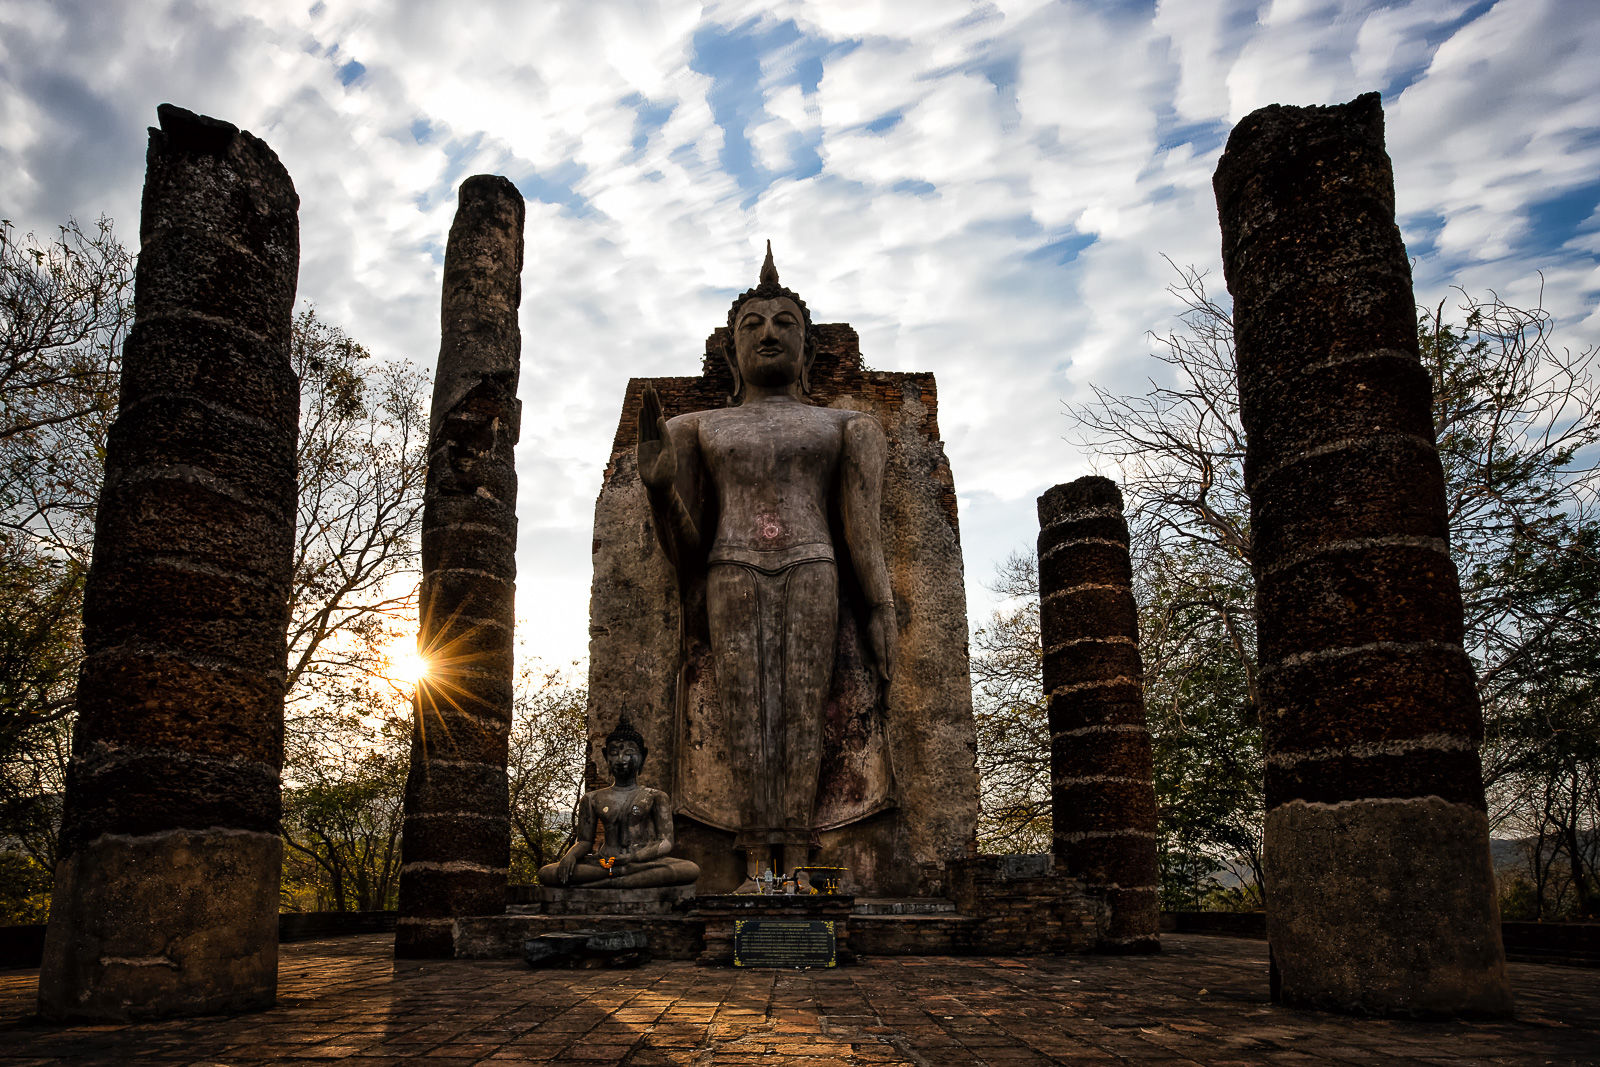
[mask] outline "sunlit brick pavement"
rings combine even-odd
[[[338,1061],[348,1065],[513,1063],[707,1065],[1162,1063],[1600,1063],[1600,971],[1544,965],[1512,965],[1519,1006],[1516,1021],[1448,1023],[1349,1019],[1271,1007],[1267,1000],[1265,944],[1219,937],[1166,935],[1164,955],[1151,958],[882,958],[837,971],[787,972],[700,968],[675,961],[616,971],[532,971],[519,961],[394,963],[386,935],[290,944],[283,949],[279,1007],[253,1015],[138,1025],[58,1028],[29,1023],[38,971],[0,972],[0,1064],[149,1062],[203,1064]]]

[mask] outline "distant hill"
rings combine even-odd
[[[1534,838],[1530,837],[1521,838],[1491,838],[1490,847],[1492,862],[1497,873],[1508,873],[1512,870],[1522,869],[1526,866],[1528,853],[1533,844]],[[1580,833],[1580,847],[1591,851],[1600,831],[1591,830]],[[1553,845],[1547,838],[1545,846],[1547,853],[1552,849]]]

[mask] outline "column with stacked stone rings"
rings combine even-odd
[[[1120,492],[1111,480],[1090,476],[1052,488],[1038,499],[1040,530],[1038,545],[1043,679],[1051,741],[1053,850],[1057,864],[1107,902],[1108,920],[1099,942],[1101,950],[1132,953],[1159,951],[1156,821],[1151,744],[1144,713],[1137,608],[1133,597],[1128,534]]]
[[[498,913],[504,909],[510,838],[507,764],[512,698],[517,481],[513,455],[519,432],[520,298],[525,202],[514,185],[504,177],[481,175],[463,181],[445,255],[440,356],[434,382],[423,521],[420,650],[429,666],[415,696],[415,720],[407,785],[395,951],[400,958],[452,957],[455,918]]]
[[[1257,598],[1260,704],[1266,753],[1264,869],[1274,997],[1284,1003],[1364,1013],[1505,1013],[1510,1010],[1478,750],[1482,727],[1471,661],[1463,648],[1463,608],[1449,547],[1443,472],[1435,441],[1428,376],[1420,363],[1409,263],[1395,220],[1394,186],[1378,94],[1333,107],[1267,107],[1247,115],[1232,132],[1215,176],[1226,278],[1232,295]]]

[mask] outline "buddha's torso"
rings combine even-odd
[[[827,508],[839,465],[845,425],[856,413],[817,407],[786,398],[699,413],[696,433],[702,458],[718,503],[718,520],[712,556],[745,552],[782,555],[831,544]]]
[[[613,786],[597,791],[593,796],[596,814],[605,831],[607,844],[614,844],[618,851],[653,843],[658,837],[654,813],[655,797],[664,795],[658,790],[645,786],[623,789]]]

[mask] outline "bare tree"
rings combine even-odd
[[[1434,380],[1434,420],[1446,477],[1452,555],[1461,574],[1469,650],[1476,662],[1486,721],[1485,772],[1497,821],[1548,793],[1539,776],[1564,780],[1567,805],[1540,804],[1544,819],[1564,810],[1563,834],[1580,897],[1595,880],[1583,843],[1594,838],[1595,808],[1583,800],[1593,757],[1581,757],[1600,730],[1592,712],[1574,715],[1557,709],[1589,709],[1600,668],[1600,524],[1595,523],[1596,447],[1600,440],[1595,348],[1556,349],[1547,313],[1456,290],[1456,304],[1418,310],[1422,363]],[[1094,402],[1071,409],[1081,444],[1114,467],[1128,502],[1151,726],[1156,746],[1164,834],[1220,799],[1205,783],[1225,782],[1234,799],[1214,806],[1203,837],[1179,843],[1259,874],[1258,796],[1239,786],[1260,775],[1252,556],[1230,311],[1206,292],[1204,272],[1177,267],[1181,330],[1152,338],[1164,371],[1144,395],[1127,397],[1096,389]],[[1208,751],[1206,775],[1189,774],[1196,788],[1180,790],[1173,760]]]
[[[415,625],[420,526],[428,428],[426,377],[410,365],[375,361],[366,349],[307,309],[296,316],[291,355],[302,389],[299,449],[299,508],[289,643],[287,714],[292,724],[312,704],[360,697],[370,680],[382,678],[388,647]]]
[[[89,233],[70,219],[53,241],[41,241],[32,234],[18,241],[9,221],[0,220],[0,758],[15,750],[24,732],[58,721],[70,713],[80,653],[76,642],[82,590],[92,544],[92,523],[102,475],[103,442],[115,410],[122,341],[131,320],[132,260],[117,240],[110,220],[102,218]]]
[[[111,221],[102,216],[93,232],[85,232],[74,219],[62,226],[56,239],[43,243],[31,232],[19,243],[9,220],[0,220],[0,442],[92,418],[103,420],[114,407],[122,338],[132,318],[132,258],[116,239]]]
[[[1243,902],[1259,901],[1261,876],[1260,819],[1261,738],[1259,725],[1251,532],[1243,471],[1245,440],[1239,416],[1231,311],[1207,293],[1204,272],[1173,265],[1179,279],[1168,289],[1180,304],[1180,329],[1151,336],[1154,357],[1163,367],[1142,396],[1121,396],[1096,387],[1094,402],[1069,409],[1079,444],[1114,468],[1126,501],[1145,673],[1145,696],[1155,758],[1164,902],[1170,907],[1195,907],[1209,894],[1230,892],[1211,877],[1220,870],[1227,883],[1244,882]]]

